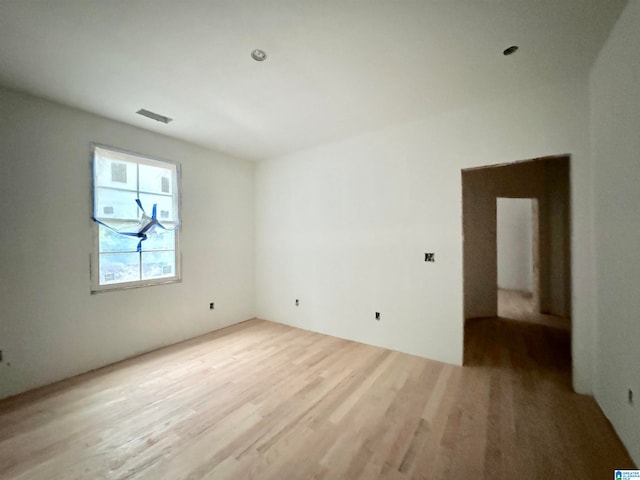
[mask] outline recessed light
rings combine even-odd
[[[256,49],[251,52],[251,57],[255,60],[260,62],[265,60],[267,58],[267,54],[262,50],[258,49]]]
[[[514,45],[509,47],[503,51],[503,55],[507,56],[510,55],[511,55],[516,52],[519,48],[519,47]]]

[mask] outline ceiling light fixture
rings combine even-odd
[[[514,45],[509,47],[503,51],[503,55],[507,56],[510,55],[511,55],[516,52],[519,48],[519,47]]]
[[[263,61],[267,58],[267,54],[262,50],[258,49],[256,49],[251,52],[251,56],[254,60],[259,62]]]
[[[135,113],[157,121],[163,123],[167,124],[172,121],[173,121],[173,119],[144,109],[141,109]]]

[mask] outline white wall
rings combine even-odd
[[[597,366],[596,398],[628,449],[636,464],[640,464],[640,297],[638,293],[640,276],[640,51],[640,0],[631,0],[624,11],[601,52],[590,74],[591,120],[595,189],[595,217],[597,256]],[[626,392],[630,387],[634,392],[635,405],[628,405]]]
[[[497,250],[498,288],[523,291],[533,293],[533,256],[532,199],[498,198],[496,202],[497,216]]]
[[[35,98],[0,89],[0,203],[3,212],[0,231],[0,346],[4,353],[4,361],[0,365],[0,397],[7,396],[241,321],[255,317],[254,164],[230,158],[192,145]],[[96,142],[182,163],[182,236],[183,279],[181,283],[91,295],[90,290],[89,257],[93,244],[90,142]],[[212,313],[208,308],[209,301],[215,301],[216,308]]]
[[[294,154],[258,164],[256,177],[257,311],[259,317],[453,363],[461,363],[463,343],[461,169],[563,153],[572,154],[574,284],[574,343],[575,387],[581,391],[590,391],[593,276],[591,269],[590,176],[587,80],[583,79],[495,99],[460,110]],[[436,263],[424,263],[424,252],[435,252]],[[382,312],[382,321],[374,321],[374,311]],[[302,300],[299,308],[294,306],[295,298]]]

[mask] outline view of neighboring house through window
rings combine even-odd
[[[101,146],[94,146],[93,153],[94,188],[94,219],[97,233],[96,248],[92,264],[92,287],[94,291],[141,286],[178,281],[180,276],[178,240],[179,214],[179,168],[177,164],[150,158]]]

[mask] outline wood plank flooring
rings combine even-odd
[[[592,398],[571,392],[567,331],[497,319],[470,321],[466,327],[466,367],[458,367],[259,320],[254,320],[0,402],[0,480],[106,479],[155,480],[266,479],[493,479],[612,478],[613,468],[636,468]]]

